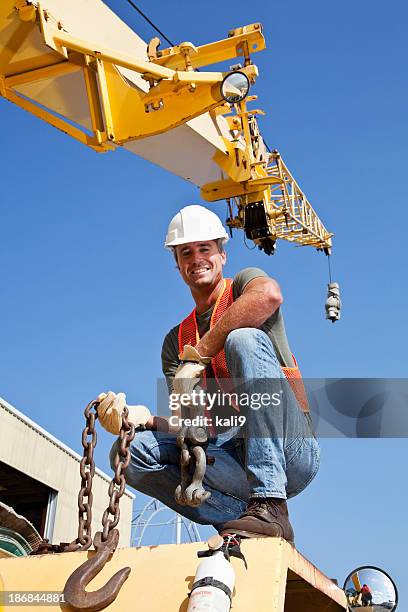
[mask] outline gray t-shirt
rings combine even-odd
[[[272,316],[268,318],[260,328],[270,337],[280,364],[284,367],[293,367],[294,363],[286,335],[283,318],[280,308],[278,308]],[[166,336],[163,343],[161,356],[162,362],[162,369],[167,381],[170,390],[172,387],[172,381],[179,364],[179,358],[178,337],[179,325],[176,325]],[[255,278],[264,277],[268,278],[268,275],[262,270],[258,268],[247,268],[240,271],[233,279],[233,294],[234,300],[238,299],[247,284]],[[197,316],[197,322],[200,338],[209,330],[211,317],[214,305],[209,310]]]

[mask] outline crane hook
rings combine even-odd
[[[330,282],[328,285],[328,290],[327,299],[325,304],[326,314],[326,319],[330,320],[334,323],[335,321],[340,319],[340,312],[342,304],[340,298],[340,293],[339,284],[335,282]]]
[[[65,602],[70,605],[72,609],[81,612],[95,612],[103,609],[113,602],[116,598],[123,584],[127,579],[131,571],[130,567],[123,568],[113,575],[107,583],[99,589],[93,592],[88,592],[84,589],[91,581],[103,568],[107,562],[109,557],[115,550],[118,544],[119,538],[119,531],[113,528],[109,533],[106,541],[102,541],[102,532],[96,532],[94,540],[94,545],[96,553],[75,570],[68,579],[64,588],[64,594]]]

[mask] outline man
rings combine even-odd
[[[363,584],[362,589],[361,587],[362,605],[364,607],[371,606],[372,604],[372,594],[370,589],[367,584]]]
[[[231,281],[223,278],[223,267],[227,261],[224,245],[229,239],[217,215],[203,207],[194,205],[183,208],[170,222],[165,246],[173,251],[181,277],[190,289],[195,305],[194,311],[166,335],[162,350],[162,364],[169,388],[180,398],[187,397],[187,405],[194,405],[194,392],[198,383],[208,389],[215,380],[220,390],[240,390],[240,400],[223,409],[245,417],[245,428],[219,428],[210,441],[207,452],[216,458],[214,464],[207,466],[204,486],[212,495],[199,507],[180,506],[175,502],[174,491],[180,480],[180,452],[175,443],[175,436],[162,431],[162,419],[150,416],[142,407],[130,407],[130,419],[146,428],[136,435],[131,451],[132,459],[126,473],[127,482],[138,490],[155,498],[194,521],[204,524],[212,524],[220,533],[233,532],[248,537],[280,536],[293,543],[294,536],[288,515],[286,500],[302,491],[317,473],[319,462],[319,448],[311,430],[310,419],[300,393],[293,394],[291,386],[285,384],[285,375],[289,378],[299,374],[287,341],[280,307],[282,298],[278,284],[261,270],[254,268],[242,270]],[[125,399],[124,394],[101,394],[98,412],[101,424],[113,433],[118,433]],[[266,397],[266,405],[261,406],[241,401],[244,396],[248,399]]]

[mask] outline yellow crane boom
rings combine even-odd
[[[273,253],[277,238],[330,251],[332,234],[327,231],[277,152],[268,153],[256,119],[264,111],[248,108],[248,104],[256,100],[256,95],[238,96],[237,79],[252,85],[259,73],[251,58],[251,53],[266,48],[261,25],[253,24],[231,30],[225,39],[199,46],[186,42],[161,50],[159,38],[152,39],[148,45],[99,0],[3,0],[0,7],[0,95],[98,152],[108,151],[120,146],[153,162],[197,185],[205,201],[228,200],[231,215],[227,222],[231,228],[243,228],[247,236],[268,253]],[[242,64],[226,72],[202,70],[206,66],[239,57]]]

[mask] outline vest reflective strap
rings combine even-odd
[[[285,367],[281,366],[283,374],[289,383],[301,409],[305,412],[309,412],[309,407],[306,393],[302,377],[295,358],[292,354],[295,367]],[[196,318],[196,309],[194,309],[182,322],[179,326],[178,340],[179,348],[179,353],[181,354],[186,344],[197,345],[200,339]],[[217,300],[211,317],[210,328],[211,330],[220,318],[233,302],[233,283],[232,279],[224,279],[224,288]],[[219,381],[224,380],[224,387],[227,380],[232,379],[227,366],[226,357],[223,349],[210,361],[212,366],[216,380],[222,386]],[[228,389],[222,389],[225,391],[232,392],[232,387]],[[239,411],[239,407],[233,406],[237,410]]]
[[[182,321],[179,326],[178,337],[178,345],[179,357],[181,360],[181,355],[186,344],[194,346],[198,344],[200,338],[199,337],[198,327],[196,321],[196,308]]]
[[[178,337],[178,344],[179,358],[180,360],[185,345],[188,344],[193,346],[197,345],[200,339],[198,328],[196,320],[196,308],[182,321],[179,326]],[[202,377],[204,385],[203,383],[204,389],[206,385],[206,374],[205,370]]]
[[[182,322],[179,326],[178,341],[179,356],[181,355],[186,344],[196,346],[200,339],[196,316],[196,309],[194,309]],[[224,350],[221,350],[211,361],[211,365],[215,379],[224,393],[232,393],[233,391],[231,376],[228,369]],[[233,298],[232,287],[233,283],[232,279],[224,279],[223,289],[218,297],[213,310],[210,321],[210,329],[212,329],[222,315],[233,302]],[[203,387],[206,388],[206,384],[207,372],[203,373]],[[215,430],[213,426],[209,426],[210,434],[215,436]],[[232,401],[230,406],[239,412],[239,409]],[[222,379],[223,384],[219,383]]]
[[[196,316],[196,309],[194,309],[179,326],[178,341],[179,354],[181,354],[186,344],[197,345],[200,339]],[[210,325],[211,330],[227,309],[233,302],[232,283],[232,279],[224,279],[223,289],[216,301],[211,317]],[[227,365],[224,349],[222,350],[211,360],[211,363],[216,380],[220,385],[220,380],[226,380],[231,378]]]
[[[284,374],[291,387],[294,394],[303,412],[309,412],[309,406],[307,396],[302,377],[295,358],[292,353],[292,357],[296,367],[285,367],[281,366]]]
[[[231,305],[233,301],[232,285],[233,283],[232,279],[225,279],[223,291],[217,300],[211,317],[210,326],[210,330],[214,327],[220,318]],[[226,381],[231,378],[228,368],[225,353],[223,349],[212,359],[212,365],[215,377],[219,385],[221,379]]]

